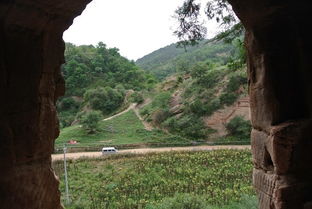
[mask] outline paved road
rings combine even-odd
[[[121,150],[117,153],[136,153],[140,154],[141,153],[158,152],[179,151],[195,151],[208,150],[229,149],[250,149],[250,145],[221,145],[219,146],[199,146],[179,147],[175,147],[155,148],[143,148],[135,149]],[[99,157],[103,154],[100,152],[81,152],[79,153],[68,153],[67,152],[66,157],[70,159],[77,159],[81,157],[91,157],[89,158],[95,157]],[[52,160],[59,160],[63,159],[63,154],[53,154],[52,156]]]

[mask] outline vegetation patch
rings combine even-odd
[[[191,209],[216,208],[239,208],[237,207],[227,207],[231,205],[249,204],[246,200],[251,200],[251,205],[257,203],[252,196],[255,194],[251,184],[252,168],[251,154],[250,151],[227,150],[219,150],[217,151],[153,153],[143,155],[135,155],[131,154],[123,155],[116,155],[94,159],[69,160],[68,165],[68,171],[69,187],[71,202],[66,208],[70,209],[79,208],[106,209],[121,208],[125,209],[142,208],[152,209],[167,208],[184,208]],[[65,196],[65,189],[63,181],[63,161],[56,161],[53,166],[61,180],[60,188],[62,192],[62,200]]]
[[[117,48],[108,48],[104,43],[100,42],[95,46],[89,45],[76,46],[70,43],[66,43],[65,56],[66,63],[62,67],[62,72],[64,76],[66,87],[66,95],[59,100],[57,105],[60,118],[60,124],[62,128],[70,126],[73,122],[77,122],[78,117],[82,112],[86,112],[90,110],[100,110],[105,115],[109,115],[121,108],[125,99],[125,95],[127,91],[139,91],[143,89],[152,89],[156,82],[154,76],[142,70],[132,62],[121,56]],[[72,97],[78,97],[82,100],[77,104],[72,101]]]
[[[143,125],[136,115],[132,109],[130,111],[121,115],[110,120],[98,122],[96,126],[97,131],[90,134],[89,129],[86,130],[82,125],[76,125],[72,126],[62,129],[60,135],[57,139],[55,143],[57,146],[61,146],[66,143],[70,140],[74,140],[78,142],[77,146],[90,146],[99,144],[104,145],[120,145],[124,144],[155,143],[165,143],[167,144],[189,142],[187,139],[170,134],[168,134],[162,131],[157,129],[150,131],[145,130]]]

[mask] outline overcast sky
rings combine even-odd
[[[173,34],[174,27],[177,22],[172,17],[176,8],[182,4],[184,0],[97,0],[93,0],[87,7],[81,15],[75,19],[73,25],[64,33],[63,37],[66,42],[70,42],[77,45],[88,44],[96,45],[100,41],[104,42],[109,47],[115,47],[119,48],[121,54],[129,59],[134,60],[138,59],[151,52],[172,43],[178,40]],[[211,31],[215,31],[216,27],[214,23],[209,23]],[[216,33],[212,32],[207,36],[211,37]]]

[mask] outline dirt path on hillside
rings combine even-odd
[[[140,115],[139,113],[139,109],[136,107],[134,108],[133,109],[136,115],[142,123],[143,124],[145,129],[149,131],[153,130],[153,126],[149,123],[145,121],[144,120]]]
[[[158,152],[179,151],[207,151],[211,150],[230,149],[237,149],[241,150],[246,149],[250,149],[250,145],[222,145],[218,146],[197,146],[179,147],[175,147],[155,148],[143,148],[135,149],[121,150],[117,153],[131,153],[140,154],[154,152]],[[92,158],[99,157],[103,156],[101,152],[82,152],[80,153],[67,153],[66,155],[67,159],[77,159],[83,157],[87,157]],[[53,153],[52,158],[53,161],[58,160],[62,160],[63,158],[63,154],[54,154]]]
[[[138,104],[135,103],[131,103],[133,104],[130,104],[128,108],[125,110],[119,113],[107,118],[103,119],[103,121],[111,120],[112,119],[126,113],[132,109],[134,109],[134,107]]]
[[[133,110],[136,115],[142,123],[143,124],[145,129],[149,131],[151,131],[153,128],[153,126],[149,123],[145,121],[144,120],[140,115],[139,112],[139,108],[141,108],[150,103],[152,101],[150,100],[145,100],[143,104],[139,105],[137,103],[133,103],[129,105],[129,107],[125,110],[121,112],[110,117],[106,118],[101,121],[105,121],[110,120],[112,119],[128,112],[131,110]]]

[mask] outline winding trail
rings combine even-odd
[[[174,147],[154,148],[143,148],[133,149],[121,150],[117,152],[120,153],[128,153],[141,154],[155,152],[160,152],[181,151],[207,151],[225,149],[237,149],[242,150],[247,149],[251,149],[250,145],[222,145],[218,146],[198,146],[178,147]],[[89,152],[71,153],[67,153],[66,155],[67,159],[77,159],[83,157],[94,158],[103,156],[101,155],[103,154],[99,151],[100,152]],[[63,154],[52,154],[52,159],[53,161],[58,160],[62,160],[63,158]]]
[[[145,129],[149,131],[151,131],[153,128],[153,126],[149,123],[145,121],[144,120],[140,115],[139,112],[139,105],[137,103],[133,103],[131,104],[130,104],[128,108],[125,110],[110,117],[104,119],[101,121],[107,121],[119,116],[128,112],[131,110],[133,110],[136,115],[142,123],[143,124]],[[141,105],[140,106],[141,108],[146,105],[150,103],[151,101],[149,101],[149,100],[145,102]]]
[[[125,110],[110,117],[106,118],[101,121],[104,121],[111,120],[112,119],[128,112],[132,109],[134,109],[137,104],[135,103],[131,103],[133,104],[130,104],[128,108]]]
[[[139,110],[136,105],[133,109],[134,112],[139,119],[142,123],[143,124],[145,129],[149,131],[153,130],[153,126],[149,123],[145,121],[144,120],[140,115],[139,112]]]

